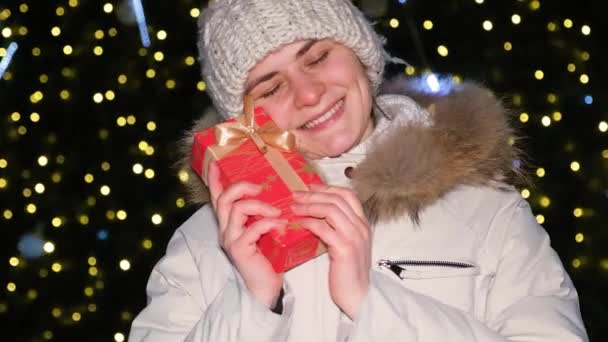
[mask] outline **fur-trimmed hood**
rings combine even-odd
[[[383,84],[381,94],[399,94],[408,96],[424,108],[429,109],[432,124],[428,126],[419,122],[391,127],[383,132],[383,137],[369,149],[364,160],[357,166],[352,179],[354,189],[364,206],[371,222],[393,219],[407,213],[414,221],[418,221],[419,212],[459,185],[490,186],[501,188],[507,183],[525,180],[520,167],[514,167],[514,161],[522,159],[515,144],[517,140],[509,123],[509,113],[492,92],[474,83],[465,83],[453,86],[448,92],[440,95],[422,92],[412,82],[399,78]],[[203,183],[190,167],[190,155],[193,133],[219,122],[217,115],[205,114],[184,137],[181,142],[182,158],[178,165],[181,169],[188,170],[189,178],[187,185],[191,202],[199,205],[208,201],[208,192]],[[390,116],[397,113],[386,113]]]

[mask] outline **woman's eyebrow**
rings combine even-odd
[[[300,58],[301,57],[312,48],[315,44],[319,42],[319,40],[311,40],[305,44],[302,48],[300,48],[296,54],[296,59]]]
[[[252,90],[259,84],[269,80],[273,78],[279,72],[270,72],[253,80],[253,81],[246,85],[245,90],[245,94],[247,94]],[[295,59],[301,58],[304,55],[317,43],[320,41],[318,40],[310,40],[301,48],[297,51],[295,55]]]
[[[259,84],[269,80],[276,76],[279,72],[274,71],[257,78],[246,86],[245,90],[245,94],[247,94],[252,90]]]

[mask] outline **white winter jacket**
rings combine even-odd
[[[284,311],[281,315],[273,313],[253,298],[218,244],[216,217],[208,205],[201,208],[175,232],[164,256],[153,269],[147,286],[148,304],[133,322],[129,341],[164,342],[242,342],[334,342],[338,341],[469,342],[544,341],[576,342],[588,340],[580,313],[577,293],[558,256],[551,247],[548,235],[538,224],[527,203],[515,190],[502,183],[508,170],[494,162],[487,166],[488,154],[500,154],[509,169],[514,154],[502,151],[501,139],[510,134],[510,130],[493,122],[504,119],[504,112],[488,92],[471,85],[455,90],[455,98],[475,99],[457,103],[452,99],[423,97],[416,103],[406,96],[386,95],[379,98],[380,108],[396,117],[392,121],[381,120],[371,139],[340,157],[320,160],[314,164],[328,184],[354,187],[373,222],[372,266],[370,288],[354,323],[331,301],[328,286],[329,259],[326,254],[285,273]],[[476,127],[461,136],[445,139],[450,130]],[[354,166],[356,177],[346,178],[344,169]],[[460,155],[446,163],[442,153]],[[430,112],[420,108],[434,102]],[[496,113],[482,101],[495,104]],[[467,111],[467,115],[453,114],[458,111]],[[493,120],[479,119],[488,114]]]

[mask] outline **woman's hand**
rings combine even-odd
[[[275,306],[283,284],[283,274],[277,274],[268,260],[258,249],[256,244],[262,235],[274,228],[284,227],[288,221],[276,218],[281,214],[279,209],[257,200],[249,199],[241,199],[245,196],[254,196],[262,192],[262,186],[253,183],[241,182],[232,185],[224,190],[220,180],[220,171],[216,162],[211,162],[209,169],[209,187],[211,195],[212,204],[215,210],[219,224],[219,240],[222,247],[232,261],[252,295],[263,304],[270,308]],[[244,226],[249,216],[258,215],[265,217],[246,228]]]
[[[361,205],[355,194],[350,189],[320,185],[310,185],[311,192],[298,192],[294,194],[295,204],[292,208],[295,214],[306,217],[299,220],[303,227],[307,228],[327,245],[330,260],[329,281],[330,293],[334,302],[354,321],[359,308],[369,289],[369,275],[371,264],[371,247],[370,228]]]

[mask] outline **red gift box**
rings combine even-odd
[[[205,181],[208,164],[212,160],[216,160],[219,166],[224,187],[240,181],[249,181],[263,186],[263,191],[253,198],[269,203],[282,211],[281,216],[290,222],[286,229],[275,229],[262,236],[258,242],[258,247],[271,263],[276,272],[284,272],[325,252],[327,247],[308,230],[295,223],[298,218],[289,208],[293,202],[292,191],[308,191],[307,184],[323,184],[320,178],[303,156],[294,149],[293,137],[288,132],[280,131],[261,108],[252,109],[252,105],[246,100],[245,114],[195,134],[192,149],[192,167]],[[251,217],[245,225],[248,226],[262,217]]]

